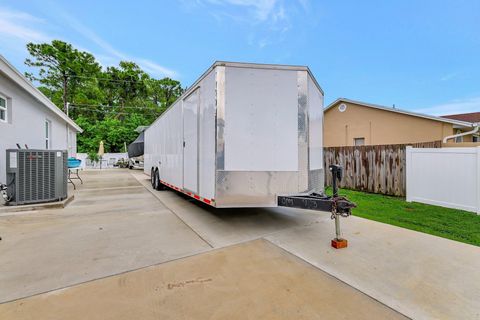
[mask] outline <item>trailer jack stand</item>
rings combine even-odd
[[[348,240],[341,238],[340,217],[348,217],[351,213],[352,208],[357,206],[344,198],[339,198],[338,193],[338,187],[337,180],[341,182],[343,170],[341,166],[337,165],[330,165],[329,169],[332,173],[332,179],[333,199],[343,199],[347,201],[347,210],[343,210],[339,211],[337,205],[337,201],[335,201],[335,205],[332,207],[331,214],[332,212],[331,219],[335,219],[335,225],[336,237],[331,240],[331,246],[336,249],[340,249],[348,247]]]
[[[340,214],[334,213],[332,211],[332,218],[336,220],[335,221],[336,237],[335,238],[331,240],[331,246],[336,249],[346,248],[348,245],[348,241],[345,239],[341,238],[340,221]]]
[[[278,196],[278,206],[290,207],[313,210],[331,212],[331,218],[335,220],[336,237],[331,242],[331,246],[338,249],[347,247],[348,243],[346,239],[341,238],[340,221],[340,217],[347,217],[351,215],[351,209],[356,207],[356,204],[350,201],[344,197],[338,196],[337,178],[340,181],[342,177],[342,167],[335,165],[331,165],[329,168],[333,175],[332,185],[333,191],[333,196],[329,196],[315,193],[283,196]]]

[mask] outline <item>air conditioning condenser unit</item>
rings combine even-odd
[[[68,171],[67,160],[68,156],[66,150],[45,150],[23,149],[8,149],[6,152],[6,172],[8,205],[19,205],[45,202],[60,201],[67,198],[67,185]]]

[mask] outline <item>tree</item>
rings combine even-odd
[[[84,132],[78,136],[78,152],[90,152],[98,149],[100,141],[104,141],[105,152],[122,152],[125,143],[129,144],[135,140],[138,134],[135,130],[138,126],[144,125],[147,123],[151,123],[142,115],[133,113],[125,120],[118,119],[114,114],[108,116],[103,119],[92,122],[89,118],[82,116],[76,119],[77,124],[83,128]]]
[[[105,93],[107,101],[110,105],[117,105],[124,107],[128,104],[134,102],[135,99],[139,99],[146,98],[147,94],[147,90],[145,82],[149,77],[138,65],[133,62],[121,61],[118,68],[116,67],[108,67],[102,75],[102,79],[100,81],[100,87]]]
[[[58,105],[59,95],[61,91],[61,99],[64,112],[67,113],[67,103],[72,101],[72,97],[74,97],[79,90],[83,91],[95,81],[96,77],[101,70],[100,66],[96,61],[93,55],[89,53],[80,51],[74,48],[69,44],[59,40],[53,40],[51,44],[45,43],[40,44],[28,43],[27,49],[32,57],[25,60],[26,65],[40,68],[37,77],[32,73],[26,73],[26,76],[33,81],[37,81],[42,85],[39,89]]]
[[[159,80],[155,79],[149,79],[147,82],[149,96],[153,104],[160,107],[164,110],[170,106],[183,92],[180,82],[169,78],[164,78]]]
[[[66,110],[67,102],[71,103],[69,115],[85,131],[77,137],[79,152],[95,152],[103,139],[106,152],[119,152],[123,149],[124,143],[131,143],[139,134],[134,130],[141,125],[149,125],[171,104],[181,95],[183,91],[180,82],[169,78],[159,79],[152,78],[135,63],[130,61],[121,61],[118,66],[110,66],[102,70],[92,54],[75,49],[72,45],[59,40],[55,40],[50,43],[37,44],[29,43],[27,48],[32,57],[24,62],[29,66],[39,68],[37,74],[25,73],[31,80],[40,82],[39,89],[60,108]]]

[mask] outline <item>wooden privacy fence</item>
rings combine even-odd
[[[340,184],[340,188],[345,188],[375,193],[398,196],[406,196],[406,146],[412,146],[415,148],[441,148],[441,141],[435,141],[426,143],[406,144],[339,147],[332,147],[324,148],[325,174],[325,185],[330,186],[332,182],[332,177],[328,169],[329,165],[334,164],[340,164],[343,168],[343,178]]]

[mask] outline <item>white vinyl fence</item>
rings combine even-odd
[[[105,153],[102,158],[101,161],[101,168],[107,169],[108,168],[113,168],[116,163],[121,159],[128,160],[128,153]],[[95,163],[88,159],[88,155],[85,153],[77,153],[76,159],[77,158],[83,161],[82,162],[81,167],[84,169],[88,168],[91,169],[91,168],[98,169],[100,168],[100,162]]]
[[[458,148],[417,148],[407,147],[406,156],[406,200],[410,202],[414,201],[429,204],[475,212],[480,215],[480,147]]]

